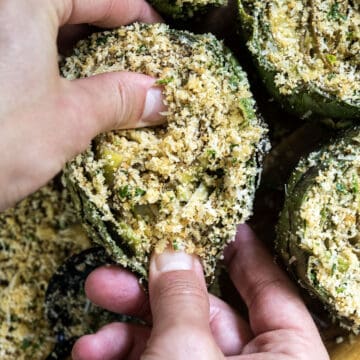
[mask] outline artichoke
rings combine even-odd
[[[159,127],[108,132],[97,137],[86,151],[66,166],[65,181],[73,196],[74,203],[92,238],[98,243],[104,246],[115,261],[131,269],[146,279],[149,257],[153,251],[161,252],[166,248],[180,249],[199,255],[203,262],[205,273],[210,281],[213,276],[215,265],[226,243],[232,240],[235,233],[235,224],[244,222],[251,214],[254,194],[261,169],[260,162],[268,146],[266,137],[267,129],[256,115],[255,106],[246,77],[229,51],[213,35],[195,35],[185,31],[173,30],[163,24],[135,24],[115,30],[93,34],[89,39],[80,42],[73,55],[67,58],[62,68],[63,75],[70,79],[87,76],[108,71],[125,70],[141,72],[159,79],[158,84],[163,87],[167,124]]]
[[[161,13],[165,15],[170,16],[174,18],[180,18],[184,19],[193,17],[196,12],[203,10],[211,6],[219,6],[226,5],[227,0],[150,0],[149,2]]]
[[[247,40],[247,45],[254,59],[263,80],[270,93],[283,104],[288,111],[293,112],[305,118],[311,116],[327,117],[349,119],[360,118],[360,1],[314,0],[238,0],[243,31]]]
[[[300,284],[307,289],[330,308],[332,313],[341,320],[342,325],[357,331],[360,327],[360,219],[360,126],[346,132],[331,144],[301,160],[291,177],[286,190],[286,198],[277,229],[277,247],[283,259],[293,273],[299,280]]]
[[[111,264],[111,260],[106,256],[103,248],[97,247],[88,249],[70,257],[57,269],[49,281],[45,298],[45,310],[47,318],[54,334],[54,338],[56,342],[52,351],[46,359],[69,359],[73,345],[78,338],[87,333],[93,333],[106,324],[115,321],[120,322],[129,321],[130,318],[124,315],[112,313],[97,306],[91,303],[87,298],[84,291],[85,281],[87,277],[92,271],[98,267]]]
[[[20,202],[16,206],[0,213],[0,359],[45,359],[55,340],[55,335],[47,321],[44,312],[44,300],[46,287],[53,273],[66,257],[87,247],[90,243],[83,228],[77,222],[67,191],[63,189],[57,181],[53,181]]]

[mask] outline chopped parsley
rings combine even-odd
[[[349,268],[350,266],[349,261],[348,261],[345,259],[341,257],[339,257],[338,260],[338,268],[340,272],[346,272]]]
[[[31,346],[32,344],[31,340],[27,338],[24,338],[21,345],[21,349],[24,350],[25,350]]]
[[[173,80],[174,82],[174,77],[169,77],[161,79],[160,79],[156,81],[156,84],[159,85],[166,85],[172,82]]]
[[[340,20],[346,20],[347,18],[348,17],[344,14],[340,12],[340,7],[338,2],[336,0],[331,6],[329,11],[328,14],[328,19],[337,21]]]
[[[229,84],[231,89],[233,90],[237,90],[239,85],[239,79],[236,75],[232,75],[229,80]]]
[[[104,45],[105,45],[107,41],[107,37],[106,35],[104,36],[100,36],[96,38],[96,44],[97,46]]]
[[[337,61],[337,57],[335,55],[331,54],[326,54],[325,56],[328,62],[332,65],[334,65]]]
[[[336,190],[342,193],[346,193],[347,191],[345,185],[341,183],[337,183],[336,186]]]
[[[140,188],[136,188],[135,191],[135,196],[144,196],[146,194],[146,190]]]
[[[140,54],[146,52],[147,48],[148,47],[144,44],[143,44],[139,46],[137,50],[137,53]]]
[[[356,194],[359,192],[359,185],[358,178],[354,175],[353,174],[352,183],[352,191],[355,195]]]
[[[118,192],[120,197],[124,199],[127,198],[131,197],[130,189],[128,185],[124,185],[126,186],[121,187]]]
[[[343,293],[345,291],[345,287],[344,286],[340,286],[336,288],[336,291],[339,295],[339,293]]]
[[[208,156],[213,159],[215,159],[216,155],[216,151],[212,149],[208,149],[207,152]]]

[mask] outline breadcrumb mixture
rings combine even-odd
[[[312,88],[316,88],[337,97],[341,100],[356,105],[360,105],[360,1],[339,0],[256,0],[253,5],[259,33],[254,39],[249,41],[250,49],[253,53],[266,58],[277,72],[275,82],[283,95],[291,94],[305,84]]]
[[[111,242],[111,254],[122,264],[138,267],[147,266],[148,258],[153,249],[161,253],[167,246],[198,254],[203,260],[206,274],[211,275],[226,243],[233,239],[235,232],[235,224],[244,222],[251,215],[254,194],[261,168],[259,162],[268,147],[266,137],[267,129],[255,115],[254,103],[246,77],[232,56],[213,35],[195,35],[188,32],[171,30],[164,24],[147,25],[136,24],[116,30],[93,34],[89,40],[80,42],[73,55],[67,59],[61,71],[69,80],[110,71],[129,70],[148,74],[158,79],[158,85],[163,87],[167,124],[159,127],[124,131],[114,131],[98,136],[85,153],[76,158],[67,168],[68,181],[75,185],[75,192],[81,193],[82,211],[87,214],[95,238],[105,238],[104,242]],[[122,241],[127,256],[114,254]]]
[[[0,214],[0,356],[1,360],[28,359],[45,359],[55,343],[54,336],[45,316],[44,310],[44,303],[45,293],[49,280],[58,266],[70,255],[83,249],[89,245],[88,239],[82,227],[74,222],[74,213],[67,192],[60,190],[53,184],[49,184],[33,195],[24,200],[15,207]]]

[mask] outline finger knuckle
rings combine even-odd
[[[59,108],[63,109],[61,116],[61,122],[60,126],[62,126],[63,130],[68,135],[68,141],[71,141],[74,152],[79,153],[84,150],[89,143],[91,139],[91,135],[89,129],[90,125],[88,120],[84,111],[84,103],[77,98],[76,99],[70,96],[59,96],[58,102],[62,105]]]
[[[151,7],[148,5],[149,4],[144,2],[140,7],[139,9],[139,13],[137,17],[137,19],[141,19],[141,20],[145,19],[149,19],[151,16]]]
[[[74,12],[74,8],[75,4],[72,0],[59,0],[57,1],[51,1],[50,3],[54,6],[56,14],[58,18],[59,24],[62,25],[66,23],[71,17],[73,12]]]
[[[114,121],[115,123],[114,127],[120,127],[125,121],[130,120],[132,111],[131,106],[131,102],[129,96],[129,91],[127,83],[123,79],[119,78],[116,84],[116,91],[115,93],[117,100],[114,101],[115,105],[115,117]]]
[[[169,328],[168,327],[164,333],[159,333],[156,339],[151,342],[147,350],[147,355],[151,354],[154,358],[172,358],[177,355],[181,358],[181,354],[193,354],[193,358],[204,358],[205,354],[215,353],[216,347],[210,333],[198,327],[191,325],[181,325],[177,324],[176,327]],[[168,354],[168,356],[164,357],[164,354]]]
[[[102,12],[99,17],[98,15],[98,21],[95,23],[104,23],[109,22],[109,20],[113,17],[114,11],[116,4],[116,0],[109,0],[105,2],[105,6],[102,8]]]
[[[163,281],[165,284],[160,289],[159,294],[161,297],[172,298],[177,298],[186,296],[190,296],[193,298],[197,298],[202,299],[206,296],[205,292],[203,288],[196,279],[196,278],[188,276],[179,278],[179,277],[173,274],[169,274],[168,276],[164,277]]]
[[[249,289],[250,293],[247,297],[251,300],[249,300],[248,305],[249,311],[254,308],[256,308],[259,301],[263,301],[265,297],[269,294],[272,294],[272,289],[277,289],[282,288],[288,284],[283,284],[285,283],[284,279],[283,279],[279,277],[276,278],[266,279],[261,279],[257,281],[257,283],[252,286],[252,290],[250,290]]]

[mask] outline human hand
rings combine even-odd
[[[231,278],[249,310],[249,323],[240,317],[238,313],[223,301],[207,293],[201,266],[198,260],[194,257],[180,253],[166,253],[162,255],[153,256],[150,267],[149,291],[150,295],[150,303],[134,275],[115,266],[99,268],[88,277],[86,284],[86,293],[93,302],[111,311],[132,315],[142,319],[152,326],[117,323],[106,325],[95,334],[82,337],[78,340],[73,349],[73,360],[141,359],[146,360],[211,359],[268,360],[325,360],[329,359],[314,322],[294,287],[284,273],[276,266],[264,247],[247,225],[238,226],[238,231],[235,242],[229,245],[225,252],[225,262]]]
[[[86,148],[92,138],[100,132],[116,128],[123,128],[152,125],[159,121],[159,111],[163,110],[160,89],[153,87],[154,79],[144,75],[123,72],[100,75],[71,82],[60,77],[57,62],[58,57],[57,40],[60,45],[70,37],[83,32],[84,28],[77,24],[91,24],[102,27],[115,27],[136,21],[153,22],[162,20],[144,0],[103,0],[93,1],[71,0],[2,0],[0,4],[0,76],[2,85],[0,91],[0,211],[6,208],[46,183],[61,170],[65,163]]]

